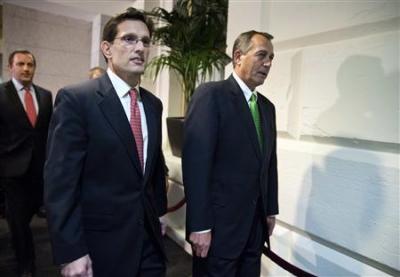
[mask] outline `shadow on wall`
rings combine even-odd
[[[302,184],[303,196],[299,197],[297,226],[303,226],[305,231],[323,239],[393,268],[399,268],[399,208],[399,193],[398,189],[399,173],[397,168],[386,166],[381,162],[380,157],[372,152],[338,147],[338,150],[324,156],[312,155],[311,165],[304,177]],[[398,140],[397,106],[399,98],[397,73],[386,77],[379,58],[364,56],[352,56],[345,60],[339,68],[337,76],[337,83],[340,95],[334,105],[320,115],[315,126],[327,136],[344,137],[349,139],[358,138],[377,140],[379,145],[380,139]],[[304,265],[312,272],[319,275],[352,276],[354,273],[317,255],[312,263],[304,259],[300,253],[294,253],[294,258]]]
[[[380,58],[363,55],[355,55],[347,58],[340,66],[337,73],[336,80],[339,97],[334,105],[320,115],[314,127],[317,132],[323,136],[329,136],[361,139],[382,142],[399,143],[399,71],[392,72],[386,75]]]
[[[381,176],[378,157],[372,154],[368,154],[364,157],[367,162],[359,162],[338,158],[349,154],[349,150],[338,150],[325,157],[314,157],[312,166],[303,181],[303,188],[306,204],[301,208],[305,208],[305,218],[304,227],[307,232],[372,259],[382,258],[388,260],[381,255],[388,252],[394,253],[397,247],[393,244],[395,240],[395,217],[396,212],[393,208],[398,200],[394,194],[391,195],[389,190]],[[319,275],[333,274],[337,275],[348,276],[352,274],[338,264],[334,264],[317,256],[315,262],[313,272]]]

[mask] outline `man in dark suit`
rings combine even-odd
[[[21,276],[30,276],[34,274],[35,266],[34,262],[35,258],[32,234],[29,226],[32,218],[42,204],[43,186],[43,169],[49,121],[52,113],[52,96],[50,92],[32,83],[36,66],[36,62],[33,54],[25,50],[11,52],[9,59],[9,70],[11,74],[11,80],[0,85],[0,180],[4,189],[6,201],[6,215],[11,234],[17,261],[18,271]]]
[[[191,101],[185,122],[183,158],[183,179],[187,204],[187,217],[186,228],[188,241],[192,244],[193,256],[193,276],[259,276],[262,247],[268,236],[272,234],[275,223],[275,216],[278,212],[275,110],[272,103],[256,91],[256,87],[263,84],[269,72],[274,54],[270,34],[253,31],[240,34],[234,43],[232,56],[234,72],[227,80],[203,84],[198,87]]]
[[[62,265],[61,272],[63,276],[119,276],[164,276],[166,267],[159,218],[166,210],[165,172],[161,149],[161,124],[162,102],[150,92],[139,86],[140,77],[144,70],[150,49],[153,26],[149,18],[132,7],[127,11],[110,19],[104,28],[101,49],[108,63],[107,72],[99,78],[61,89],[56,98],[53,117],[50,125],[48,145],[48,155],[45,166],[45,200],[55,263]]]

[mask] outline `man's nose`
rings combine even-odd
[[[269,59],[263,63],[263,66],[268,67],[270,67],[272,63],[272,59]]]
[[[141,41],[143,40],[138,40],[135,46],[135,51],[139,51],[137,50],[143,51],[145,47],[143,42]]]

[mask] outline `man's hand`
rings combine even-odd
[[[200,233],[192,232],[190,235],[189,239],[192,244],[192,251],[195,256],[203,258],[207,257],[208,252],[211,242],[211,231],[207,231],[209,232]]]
[[[160,216],[162,217],[159,217],[161,232],[162,236],[165,236],[167,229],[167,225],[165,221],[165,217],[164,216]]]
[[[92,263],[90,258],[88,254],[70,263],[66,264],[62,266],[61,273],[63,277],[93,277],[92,267]]]
[[[271,236],[273,232],[273,230],[275,226],[275,216],[269,216],[266,218],[268,229],[268,235]]]

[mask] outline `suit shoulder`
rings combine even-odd
[[[98,89],[98,83],[97,79],[92,79],[94,80],[89,80],[79,83],[66,86],[62,88],[57,92],[56,99],[61,97],[62,96],[66,96],[72,98],[81,99],[78,101],[80,101],[89,97]]]
[[[215,95],[214,94],[219,92],[219,94],[227,89],[227,80],[221,80],[223,81],[218,81],[206,82],[199,85],[196,89],[193,95],[194,98],[210,97],[214,97]]]
[[[8,83],[9,82],[4,82],[0,84],[0,90],[5,90],[6,86]]]
[[[88,80],[78,83],[66,86],[59,90],[66,91],[74,91],[72,92],[77,93],[93,90],[96,88],[97,88],[97,83],[98,83],[97,79],[92,79],[94,80]]]
[[[10,81],[4,82],[0,84],[0,91],[5,91],[9,89],[15,89],[15,88],[11,80]]]
[[[162,102],[158,97],[148,90],[142,87],[140,87],[140,92],[142,95],[142,97],[148,97],[152,102],[157,103],[155,104],[161,107],[162,107]]]
[[[161,102],[161,101],[158,97],[148,90],[142,87],[140,87],[140,93],[147,94],[145,95],[149,96],[152,100]]]
[[[263,102],[274,109],[275,109],[275,105],[266,97],[260,93],[258,93],[258,97],[260,97]]]
[[[6,83],[1,83],[0,86],[0,100],[3,101],[5,99],[7,87],[6,89]]]
[[[49,95],[51,96],[52,95],[51,91],[35,84],[34,86],[37,91],[42,94]]]
[[[196,90],[203,91],[215,91],[221,88],[225,88],[227,83],[226,80],[222,80],[220,81],[215,81],[207,82],[200,84]]]

